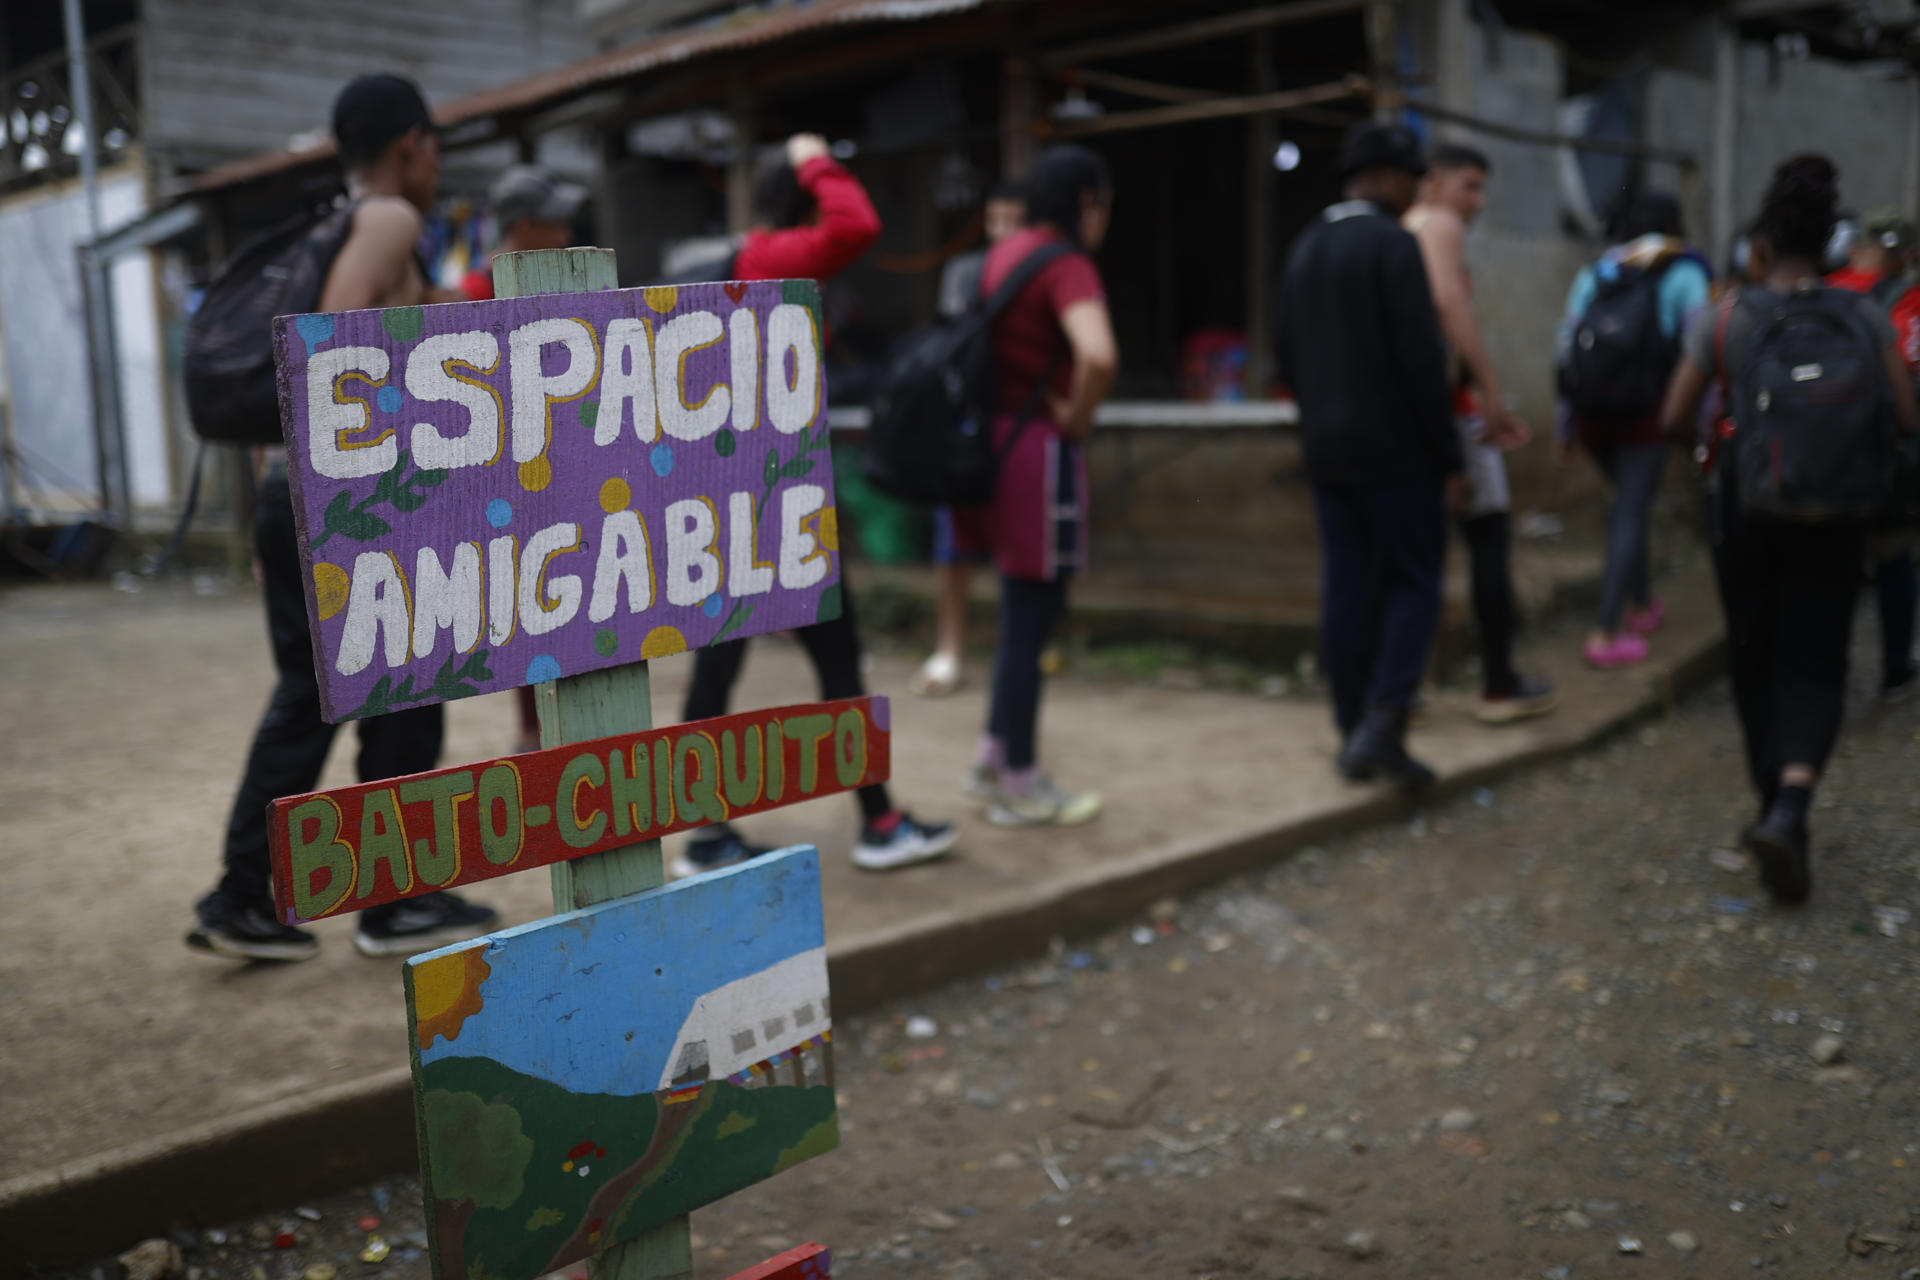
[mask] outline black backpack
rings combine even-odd
[[[1595,270],[1595,294],[1575,327],[1561,372],[1562,390],[1575,414],[1585,421],[1606,426],[1636,423],[1658,410],[1679,352],[1677,341],[1661,332],[1658,288],[1669,261],[1647,269],[1622,268],[1611,280],[1601,278]]]
[[[282,439],[271,324],[275,317],[316,311],[326,277],[350,230],[355,205],[351,203],[292,218],[244,242],[221,269],[187,323],[184,356],[184,382],[190,420],[196,434],[209,441],[247,445],[280,444]]]
[[[1800,522],[1866,521],[1884,513],[1892,496],[1898,442],[1878,336],[1860,313],[1861,295],[1832,287],[1802,290],[1767,304],[1750,291],[1735,304],[1751,308],[1753,323],[1743,375],[1729,380],[1734,422],[1735,485],[1742,508],[1757,515]]]
[[[995,413],[990,327],[993,320],[1048,265],[1073,251],[1069,245],[1055,241],[1030,252],[986,299],[976,297],[964,313],[910,336],[884,375],[873,403],[864,456],[865,474],[880,490],[918,504],[966,507],[983,506],[992,500],[1000,462],[1018,440],[1053,375],[1051,369],[1038,382],[1019,418],[1015,433],[1001,450],[993,447],[991,428]]]

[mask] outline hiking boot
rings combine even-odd
[[[1759,864],[1760,879],[1772,897],[1781,903],[1800,903],[1809,896],[1811,888],[1810,861],[1810,838],[1805,804],[1784,793],[1769,809],[1764,817],[1745,833],[1744,842]]]
[[[195,950],[240,959],[286,962],[304,961],[318,956],[319,940],[310,932],[277,921],[266,912],[255,906],[236,907],[217,896],[202,902],[197,910],[198,926],[185,937],[186,945]]]
[[[1389,781],[1402,790],[1418,790],[1432,784],[1437,777],[1432,770],[1407,753],[1404,742],[1408,714],[1403,707],[1378,706],[1368,711],[1348,739],[1337,761],[1339,772],[1350,781],[1367,782],[1379,779]]]
[[[688,841],[682,854],[676,858],[671,870],[674,877],[685,878],[740,864],[770,852],[772,847],[747,841],[728,823],[718,823],[702,829]]]
[[[870,871],[886,871],[936,859],[950,850],[957,841],[959,832],[955,823],[921,823],[901,812],[890,829],[882,833],[873,823],[865,825],[851,854],[855,867]]]
[[[1040,773],[1023,793],[1016,794],[1005,787],[1003,778],[1000,793],[985,813],[987,820],[997,826],[1018,827],[1045,825],[1077,825],[1090,821],[1100,813],[1103,801],[1097,792],[1067,792],[1055,785],[1049,777]]]
[[[1520,676],[1508,691],[1484,693],[1474,710],[1475,718],[1486,724],[1499,725],[1547,714],[1558,706],[1557,694],[1552,684],[1547,681]]]
[[[492,908],[470,903],[451,893],[443,891],[393,904],[391,910],[383,913],[363,912],[354,936],[354,945],[364,956],[379,957],[410,955],[483,935],[493,929],[499,914]]]

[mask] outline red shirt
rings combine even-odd
[[[1920,285],[1913,285],[1904,290],[1887,308],[1888,317],[1897,337],[1900,353],[1911,374],[1920,379]],[[1871,293],[1886,277],[1849,267],[1826,276],[1825,283],[1831,286],[1865,294]]]
[[[820,216],[813,224],[779,230],[750,232],[736,253],[733,278],[743,281],[795,278],[827,279],[848,267],[876,241],[882,225],[865,189],[855,177],[830,157],[821,156],[808,161],[796,174],[801,187],[813,197]]]
[[[1883,278],[1879,275],[1849,266],[1826,276],[1823,281],[1831,286],[1859,293],[1869,293]]]
[[[491,300],[495,297],[491,267],[477,268],[469,272],[461,281],[459,287],[462,294],[470,301]]]
[[[1071,349],[1058,317],[1070,306],[1081,301],[1106,301],[1103,284],[1090,256],[1076,251],[1052,262],[1027,284],[995,320],[991,330],[997,409],[1003,413],[1020,413],[1049,364],[1056,362],[1053,390],[1064,398],[1071,390]],[[1008,236],[990,249],[982,272],[981,291],[988,295],[1011,274],[1020,261],[1043,244],[1061,237],[1049,227],[1028,227]],[[1038,418],[1048,417],[1044,403],[1035,411]]]

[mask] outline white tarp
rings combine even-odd
[[[101,508],[84,316],[76,246],[88,236],[85,197],[77,182],[24,194],[0,205],[0,339],[7,371],[8,410],[20,463],[11,476],[17,501],[56,512],[90,511]],[[132,496],[135,507],[164,507],[172,501],[155,278],[149,255],[139,251],[122,258],[112,269],[112,285]],[[147,204],[137,175],[108,175],[100,184],[102,231],[110,231],[144,215]]]

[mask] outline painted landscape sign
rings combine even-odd
[[[287,923],[305,922],[550,864],[883,781],[890,772],[890,712],[886,697],[865,697],[763,710],[575,743],[507,758],[275,800],[268,811],[275,912]]]
[[[818,854],[798,846],[649,893],[611,901],[413,958],[405,971],[425,1205],[437,1277],[528,1280],[597,1253],[838,1145]]]
[[[282,317],[274,328],[283,426],[323,711],[331,722],[530,684],[837,616],[837,519],[829,461],[818,286],[807,280],[658,287]]]

